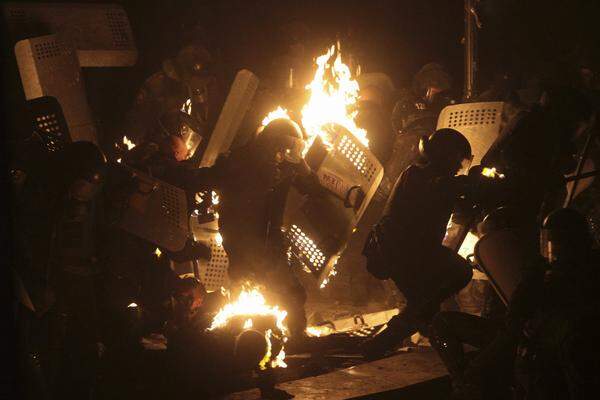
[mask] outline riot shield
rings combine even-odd
[[[28,109],[32,126],[32,131],[42,143],[48,152],[55,152],[61,150],[67,144],[71,142],[69,131],[65,121],[61,106],[55,98],[46,96],[27,101]]]
[[[508,304],[520,280],[525,258],[517,236],[509,230],[501,230],[491,232],[485,235],[479,240],[475,246],[475,258],[480,268],[484,271],[492,285],[504,303]]]
[[[56,98],[62,108],[70,133],[72,141],[88,141],[98,144],[96,128],[93,122],[91,112],[87,100],[79,63],[76,52],[72,45],[57,35],[48,35],[22,40],[15,44],[15,54],[26,99],[30,100],[45,96],[51,96]]]
[[[478,165],[483,157],[499,135],[501,127],[501,116],[504,102],[480,102],[478,103],[470,103],[451,105],[444,108],[441,112],[438,118],[437,129],[446,128],[452,128],[462,133],[469,141],[474,156],[473,165]]]
[[[303,268],[310,271],[317,277],[320,286],[326,283],[358,222],[364,213],[383,177],[383,168],[374,155],[349,132],[341,127],[336,127],[336,134],[331,148],[325,148],[320,141],[315,141],[306,157],[307,162],[316,173],[320,183],[328,191],[328,195],[313,195],[303,196],[293,189],[288,197],[284,219],[284,231],[289,242],[291,255],[302,264]]]
[[[199,224],[197,218],[191,218],[190,225],[195,241],[200,242],[210,247],[211,252],[211,256],[210,260],[198,260],[199,278],[208,291],[214,291],[227,286],[228,282],[228,271],[229,261],[226,253],[222,245],[222,239],[219,232],[217,219],[207,223]]]
[[[125,165],[113,164],[111,168],[121,168],[121,172],[126,172],[129,177],[128,187],[116,219],[116,225],[128,232],[167,250],[175,252],[181,250],[190,236],[189,231],[187,199],[185,191]]]
[[[259,83],[258,78],[251,72],[247,70],[240,70],[236,76],[213,131],[210,137],[199,164],[200,167],[208,167],[212,166],[220,154],[227,152],[241,124],[244,117],[250,106]]]

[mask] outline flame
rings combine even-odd
[[[162,253],[160,249],[158,248],[156,248],[154,252],[154,253],[158,259],[160,257]]]
[[[359,95],[359,85],[352,77],[348,66],[342,62],[339,41],[336,45],[332,45],[327,52],[316,59],[317,69],[313,81],[306,87],[310,92],[309,100],[302,109],[302,124],[309,138],[305,151],[310,147],[316,137],[320,136],[326,146],[331,147],[332,141],[327,129],[333,123],[341,125],[353,134],[363,145],[368,146],[367,132],[356,125],[355,120],[357,113],[356,105]]]
[[[185,113],[191,116],[192,110],[192,103],[191,99],[187,99],[182,105],[180,111]]]
[[[490,168],[486,167],[485,166],[482,170],[481,174],[486,177],[491,178],[498,178],[502,179],[505,178],[505,175],[497,171],[495,167]]]
[[[215,243],[220,247],[222,246],[223,240],[222,236],[218,231],[215,235]]]
[[[306,328],[306,332],[309,337],[318,337],[327,336],[333,333],[333,329],[331,327],[327,326],[309,326]]]
[[[220,201],[219,195],[214,191],[211,191],[211,201],[213,205],[218,205]]]
[[[276,119],[291,119],[290,115],[289,115],[288,111],[280,106],[279,105],[276,109],[272,111],[262,120],[261,124],[263,127],[267,125],[271,122]]]
[[[210,331],[220,328],[226,327],[231,319],[237,316],[248,316],[244,323],[244,329],[250,329],[253,325],[251,316],[273,316],[276,322],[276,326],[283,335],[283,340],[285,343],[288,330],[284,321],[287,315],[286,311],[282,310],[277,306],[268,305],[264,297],[257,286],[247,283],[242,286],[242,289],[237,299],[225,305],[214,317],[211,326],[207,329]],[[276,357],[272,360],[271,347],[271,337],[273,333],[271,329],[265,330],[265,336],[267,340],[267,353],[259,365],[260,369],[265,369],[268,362],[271,361],[271,367],[287,367],[284,361],[285,355],[283,347]]]
[[[122,141],[124,145],[126,145],[128,150],[134,149],[133,148],[137,145],[129,139],[128,140],[127,136],[124,136]]]

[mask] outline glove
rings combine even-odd
[[[211,251],[210,247],[202,243],[195,241],[191,239],[188,239],[183,249],[179,251],[175,252],[167,252],[167,256],[172,260],[179,263],[195,260],[199,259],[210,260],[211,256]]]

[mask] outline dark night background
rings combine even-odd
[[[121,117],[129,107],[137,89],[148,75],[159,69],[163,58],[176,55],[187,27],[197,22],[203,25],[212,51],[219,54],[227,67],[225,74],[231,77],[235,70],[245,67],[261,76],[274,57],[283,52],[279,26],[294,20],[303,22],[312,30],[311,43],[315,48],[313,56],[323,53],[324,47],[337,38],[352,36],[364,55],[361,63],[365,72],[381,71],[390,75],[397,87],[407,86],[415,72],[426,62],[436,61],[446,65],[454,77],[459,91],[462,86],[463,52],[461,41],[463,33],[463,0],[234,0],[134,0],[113,2],[123,5],[128,13],[139,52],[139,61],[135,67],[120,69],[85,69],[84,74],[90,102],[100,127]],[[485,88],[496,73],[509,71],[522,85],[530,74],[541,72],[560,74],[561,66],[578,63],[580,58],[589,55],[588,61],[598,72],[599,34],[600,0],[481,0],[479,7],[483,26],[479,39],[480,63],[480,88]],[[23,102],[23,95],[11,48],[5,45],[3,56],[3,96],[5,120],[13,116],[13,109]],[[6,172],[7,160],[11,156],[10,139],[18,135],[18,129],[3,129],[2,167]],[[4,223],[4,234],[8,231],[9,223]],[[86,1],[90,3],[101,3],[105,1]]]
[[[292,21],[303,22],[311,31],[307,40],[311,56],[319,55],[337,38],[342,38],[342,47],[350,41],[361,53],[360,62],[364,72],[384,71],[392,78],[397,88],[409,86],[414,73],[425,63],[435,61],[445,65],[454,77],[456,90],[461,92],[463,81],[463,49],[461,44],[464,28],[463,0],[306,0],[302,1],[264,0],[135,0],[114,2],[123,5],[128,13],[139,53],[138,65],[131,68],[100,69],[84,68],[90,104],[100,129],[115,122],[130,106],[136,91],[146,77],[159,69],[163,59],[175,55],[182,44],[190,27],[199,23],[203,28],[205,39],[212,53],[220,58],[223,75],[230,80],[238,69],[249,68],[261,78],[276,57],[285,50],[280,27]],[[598,57],[588,57],[598,46],[600,37],[597,19],[600,14],[600,2],[595,0],[481,0],[478,7],[483,27],[479,35],[480,70],[479,87],[484,90],[496,74],[509,72],[522,86],[533,73],[558,74],[582,59],[598,65]],[[18,99],[23,97],[17,72],[8,70],[5,79],[5,95]],[[6,46],[4,54],[9,59],[13,52]],[[102,3],[94,0],[86,3]]]

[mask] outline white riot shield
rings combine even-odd
[[[74,48],[56,35],[47,35],[19,41],[15,46],[15,54],[26,98],[28,100],[46,96],[56,97],[61,107],[73,141],[90,141],[97,144],[96,130],[87,100],[79,63]]]
[[[121,166],[130,172],[136,185],[135,190],[128,199],[118,221],[118,226],[124,230],[132,234],[173,252],[182,250],[189,236],[188,211],[186,193],[181,189],[126,166]]]
[[[219,155],[228,151],[234,139],[246,113],[250,106],[260,80],[251,72],[247,70],[240,70],[237,74],[207,145],[203,153],[199,166],[202,167],[209,167],[213,165],[217,159]]]
[[[56,34],[62,39],[72,44],[81,67],[112,67],[133,66],[137,60],[137,52],[128,18],[126,13],[122,6],[114,4],[79,4],[24,2],[4,3],[3,9],[11,42],[14,43],[20,40],[50,33]]]
[[[473,161],[473,165],[478,165],[483,157],[499,135],[501,127],[501,118],[504,102],[478,102],[452,105],[445,107],[441,112],[438,118],[437,129],[446,128],[451,128],[460,132],[469,140],[474,157]]]
[[[200,242],[210,247],[211,251],[211,257],[208,261],[201,259],[199,260],[199,278],[208,291],[215,291],[228,285],[228,269],[229,263],[227,255],[222,245],[222,240],[218,230],[218,220],[199,225],[197,218],[190,219],[190,225],[195,241]]]
[[[323,285],[334,268],[350,237],[377,189],[383,176],[383,168],[375,156],[348,131],[340,129],[331,147],[316,165],[310,165],[316,171],[320,184],[330,192],[330,196],[315,196],[301,196],[295,189],[289,194],[284,221],[284,230],[290,243],[292,255],[302,264],[305,270],[310,270],[318,279],[319,285]],[[307,158],[310,164],[310,150]]]

